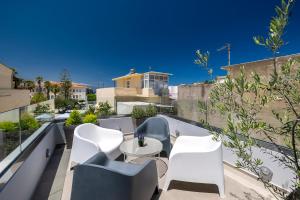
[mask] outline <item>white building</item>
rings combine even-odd
[[[177,100],[178,96],[178,86],[168,86],[169,94],[169,98],[175,100]]]
[[[87,92],[88,86],[86,84],[72,83],[71,94],[72,99],[81,100],[85,100],[86,102],[87,98]]]
[[[72,99],[81,100],[87,100],[87,92],[88,88],[89,88],[87,84],[80,83],[76,83],[72,82],[71,92],[71,97]],[[47,91],[45,87],[44,86],[44,82],[41,83],[42,91],[46,97],[47,94]],[[36,87],[31,94],[32,97],[37,91],[38,93],[38,84],[36,81],[35,84]],[[49,94],[50,98],[50,99],[54,99],[55,97],[54,93],[51,90]],[[49,82],[53,85],[58,85],[60,88],[60,82],[51,81]],[[60,92],[55,95],[59,96],[61,94]]]

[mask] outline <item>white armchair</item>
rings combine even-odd
[[[123,142],[123,134],[121,131],[103,128],[96,125],[90,123],[86,123],[78,126],[75,128],[74,133],[73,143],[70,158],[70,164],[73,162],[77,164],[81,164],[99,152],[104,152],[108,158],[112,159],[116,159],[121,153],[119,149],[120,144]]]
[[[219,141],[214,141],[212,138],[212,134],[208,136],[199,137],[197,136],[182,136],[178,137],[176,141],[170,154],[169,161],[169,165],[167,173],[164,187],[164,191],[167,191],[171,180],[176,180],[181,181],[201,183],[216,184],[218,187],[221,199],[225,197],[224,184],[224,173],[222,153],[222,143]]]

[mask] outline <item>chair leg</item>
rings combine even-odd
[[[170,183],[171,181],[167,176],[165,182],[163,189],[163,191],[167,191]]]
[[[220,198],[225,198],[225,190],[224,192],[225,188],[224,190],[224,184],[219,184],[218,187]]]

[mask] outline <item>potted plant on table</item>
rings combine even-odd
[[[138,143],[139,147],[143,147],[145,144],[144,143],[145,139],[143,134],[139,134],[141,135],[138,135]]]
[[[76,127],[80,124],[82,124],[82,118],[80,112],[76,110],[75,110],[71,112],[69,118],[68,117],[65,123],[64,128],[64,129],[66,141],[67,149],[70,149],[72,146],[74,131]]]

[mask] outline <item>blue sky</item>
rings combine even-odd
[[[210,1],[188,0],[180,1],[154,0],[150,1],[134,0],[127,1],[121,0],[116,1],[110,0],[80,1],[74,0],[28,1],[0,0],[0,28],[0,62],[17,69],[22,78],[31,79],[41,75],[47,80],[58,80],[63,67],[69,70],[73,81],[87,83],[95,86],[99,85],[112,86],[111,78],[126,74],[132,66],[139,72],[147,71],[150,65],[154,71],[172,72],[171,84],[190,83],[209,79],[206,72],[193,63],[196,49],[209,50],[211,53],[211,64],[216,75],[225,75],[224,71],[218,68],[227,64],[227,55],[225,51],[221,52],[215,51],[229,41],[232,45],[232,54],[231,59],[233,64],[271,57],[269,52],[264,48],[253,44],[252,36],[266,34],[270,18],[275,15],[273,7],[281,2],[277,0],[222,0]],[[296,2],[285,38],[290,43],[280,51],[282,55],[300,52],[300,2]]]

